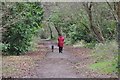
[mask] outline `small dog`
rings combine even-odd
[[[54,45],[52,45],[51,48],[52,48],[52,52],[54,52]]]

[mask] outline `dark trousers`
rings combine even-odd
[[[52,44],[52,52],[54,52],[54,46]]]
[[[62,53],[63,49],[63,47],[59,47],[59,53]]]

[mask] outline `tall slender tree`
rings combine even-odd
[[[84,6],[89,18],[90,26],[91,31],[93,31],[93,33],[96,37],[99,42],[103,43],[104,42],[104,38],[101,30],[99,29],[97,28],[99,27],[95,27],[97,26],[93,24],[93,16],[92,12],[93,4],[92,2],[88,3],[83,3],[83,7]]]

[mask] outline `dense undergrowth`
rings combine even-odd
[[[99,71],[102,73],[110,74],[114,73],[118,73],[117,66],[118,68],[117,62],[118,64],[118,45],[116,41],[114,40],[106,42],[103,44],[99,43],[98,45],[97,43],[93,49],[92,54],[95,58],[96,59],[94,64],[92,64],[91,63],[90,68],[94,70]]]
[[[99,72],[107,74],[111,74],[118,73],[118,64],[117,66],[118,62],[118,44],[116,40],[112,40],[104,42],[104,44],[102,43],[95,42],[87,43],[83,40],[82,40],[78,42],[77,41],[74,45],[73,43],[73,47],[81,47],[90,48],[92,49],[92,53],[90,55],[96,60],[94,60],[95,62],[89,65],[89,68],[95,71],[99,71]]]
[[[2,9],[4,13],[2,16],[2,27],[4,31],[2,33],[2,41],[3,47],[2,51],[4,52],[3,55],[19,55],[24,53],[30,50],[31,50],[31,45],[32,47],[34,43],[33,42],[35,38],[38,34],[38,33],[42,26],[41,27],[43,15],[43,10],[40,4],[41,3],[31,3],[27,2],[29,3],[2,3]],[[5,12],[7,12],[10,14],[5,14]]]

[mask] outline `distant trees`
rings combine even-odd
[[[115,7],[114,3],[109,3],[110,5],[107,4],[107,2],[103,3],[54,3],[54,5],[48,5],[50,6],[46,9],[49,11],[49,16],[47,17],[54,25],[59,35],[59,33],[65,34],[63,35],[66,36],[66,41],[69,41],[70,43],[74,43],[78,41],[83,40],[86,42],[91,43],[89,42],[97,41],[101,43],[103,43],[107,40],[110,40],[115,38],[116,34],[116,21],[115,16],[116,18],[115,12],[114,14],[112,9],[111,11],[111,7],[113,10]]]
[[[44,29],[43,33],[51,33],[48,35],[52,38],[57,34],[62,34],[67,38],[65,39],[68,44],[73,44],[79,41],[83,40],[88,43],[97,42],[103,43],[107,40],[110,40],[115,39],[116,35],[116,23],[117,19],[119,22],[120,14],[120,4],[118,3],[107,3],[109,2],[101,3],[54,3],[47,3],[45,6],[44,4],[42,9],[41,4],[43,3],[31,3],[27,2],[29,3],[3,3],[1,4],[2,8],[2,24],[1,22],[2,27],[0,30],[3,31],[2,34],[2,43],[4,43],[5,47],[3,47],[4,52],[7,52],[11,54],[18,54],[26,52],[31,44],[31,42],[35,35],[37,35],[41,26],[43,18],[44,15],[44,17],[45,25],[43,25],[48,27],[43,27],[49,29],[49,30]],[[55,31],[58,33],[53,33],[53,28],[57,30]],[[43,37],[45,35],[41,33]],[[44,12],[45,10],[45,14],[43,14]],[[43,9],[44,7],[44,11]]]
[[[59,36],[59,34],[62,34],[61,30],[61,26],[60,23],[62,23],[61,17],[60,13],[56,12],[55,12],[49,17],[49,21],[53,23],[56,30]]]

